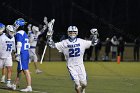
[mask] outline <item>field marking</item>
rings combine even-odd
[[[20,89],[13,90],[4,86],[2,86],[1,85],[0,90],[4,90],[8,91],[12,93],[14,91],[22,92],[20,90]],[[34,90],[31,92],[36,93],[48,93],[48,92],[36,91]]]

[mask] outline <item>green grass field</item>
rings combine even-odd
[[[122,62],[119,64],[118,64],[115,62],[85,62],[85,65],[88,77],[88,85],[86,89],[86,93],[140,93],[140,62]],[[74,88],[73,82],[72,82],[66,67],[66,63],[64,62],[45,62],[41,65],[39,65],[40,69],[43,70],[43,73],[39,74],[35,74],[33,63],[30,64],[30,69],[32,78],[32,82],[33,92],[38,93],[75,93]],[[4,84],[0,84],[1,88],[0,89],[0,93],[20,93],[17,91],[15,91],[4,89],[1,87],[5,85]],[[24,86],[26,85],[24,76],[22,75],[20,84],[19,85],[19,89],[26,87]],[[13,75],[12,77],[14,80],[14,78],[16,74],[16,63],[14,63],[13,71]]]

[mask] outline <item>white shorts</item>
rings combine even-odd
[[[3,68],[7,66],[13,66],[12,58],[10,57],[6,58],[0,58],[0,68]]]
[[[87,81],[87,77],[85,69],[84,64],[80,64],[82,65],[74,66],[68,66],[68,68],[70,75],[72,79],[72,80],[81,81],[79,82],[83,81]]]
[[[29,49],[30,61],[31,62],[32,61],[37,62],[38,60],[36,53],[35,47],[34,49]]]

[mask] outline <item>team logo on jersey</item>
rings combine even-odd
[[[67,45],[68,49],[69,48],[79,47],[80,45],[80,43],[78,44]]]

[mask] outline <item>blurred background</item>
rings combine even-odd
[[[70,25],[76,25],[79,29],[79,37],[85,38],[83,37],[88,36],[90,35],[89,30],[94,27],[98,29],[100,36],[102,41],[104,41],[106,37],[111,37],[115,35],[119,37],[120,35],[124,37],[127,42],[133,42],[134,38],[139,36],[140,35],[139,31],[140,17],[140,12],[139,14],[140,8],[140,0],[89,0],[1,0],[0,10],[1,12],[0,17],[0,21],[5,24],[13,24],[14,20],[20,17],[24,18],[28,23],[31,23],[38,26],[39,24],[43,24],[43,20],[44,16],[47,16],[49,21],[50,20],[54,18],[56,19],[55,26],[54,25],[55,35],[67,34],[66,33],[67,27]]]
[[[139,41],[140,32],[139,34],[140,15],[139,10],[140,12],[140,0],[1,0],[0,7],[0,22],[1,22],[7,25],[8,24],[13,24],[16,19],[20,18],[24,18],[28,23],[28,24],[32,24],[37,26],[42,25],[44,25],[43,20],[45,15],[47,17],[49,22],[52,18],[56,19],[54,27],[55,33],[54,31],[54,36],[53,38],[55,42],[60,40],[60,38],[67,34],[67,30],[68,26],[73,25],[77,26],[79,30],[79,34],[78,36],[84,39],[90,37],[90,29],[95,28],[97,28],[99,33],[99,37],[103,46],[102,50],[100,45],[100,48],[96,50],[96,45],[94,49],[95,53],[90,50],[88,51],[91,51],[90,56],[92,57],[86,59],[90,60],[94,60],[96,59],[96,55],[99,56],[99,60],[104,60],[106,53],[105,53],[107,48],[108,49],[109,47],[109,55],[111,59],[111,54],[112,50],[110,51],[110,46],[117,46],[115,45],[111,45],[106,41],[107,39],[111,40],[113,36],[117,36],[118,41],[121,36],[123,38],[123,42],[121,46],[121,48],[122,48],[126,47],[123,55],[125,60],[135,60],[136,53],[138,53],[138,57],[137,62],[139,59]],[[64,58],[61,59],[61,55],[54,49],[52,49],[48,48],[47,51],[46,56],[44,60],[63,60]],[[45,44],[41,42],[39,46],[39,55],[42,55],[42,52],[44,48]],[[95,58],[91,55],[95,55]],[[101,51],[100,53],[99,55],[99,51]],[[46,41],[45,39],[43,42]]]

